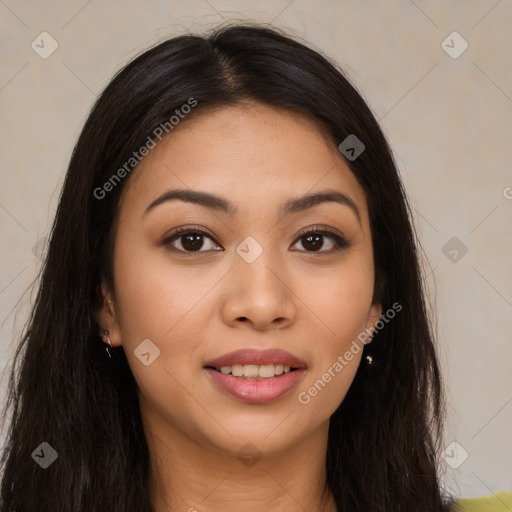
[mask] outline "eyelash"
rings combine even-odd
[[[320,235],[325,236],[334,241],[335,247],[327,251],[322,250],[316,251],[300,250],[297,252],[302,252],[316,254],[332,254],[341,250],[349,247],[350,243],[343,237],[332,231],[320,228],[320,226],[315,226],[306,229],[298,235],[293,245],[294,245],[302,239],[308,236],[315,235]],[[173,232],[162,241],[162,245],[169,246],[174,239],[178,239],[185,234],[198,234],[203,235],[211,239],[216,243],[218,243],[212,235],[200,228],[192,226],[184,226],[175,229]],[[211,251],[185,251],[171,246],[170,250],[188,254],[193,254]]]

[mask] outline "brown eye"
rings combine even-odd
[[[301,238],[303,247],[309,250],[317,251],[322,248],[324,242],[323,237],[324,239],[324,234],[310,234]]]
[[[346,248],[350,245],[346,239],[335,233],[330,231],[313,228],[302,233],[299,237],[297,243],[300,241],[305,250],[300,252],[310,252],[331,253]],[[325,238],[330,239],[330,247],[326,250],[321,250],[324,246]]]
[[[171,250],[175,250],[181,252],[207,252],[213,250],[221,250],[210,235],[201,229],[193,229],[189,227],[181,227],[183,228],[178,228],[169,236],[165,238],[162,242],[163,245],[170,246]],[[208,241],[204,241],[206,237],[210,242],[210,247],[208,247]]]
[[[192,233],[188,234],[182,235],[177,239],[181,240],[181,244],[184,249],[188,251],[197,251],[201,249],[204,244],[204,240],[202,239],[204,235],[197,233]]]

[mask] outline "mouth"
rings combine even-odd
[[[267,404],[272,403],[290,393],[292,389],[298,385],[306,370],[305,362],[285,351],[278,349],[257,350],[253,349],[244,349],[227,354],[207,363],[204,367],[216,389],[221,391],[238,400],[252,404]]]

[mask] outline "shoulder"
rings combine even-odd
[[[512,492],[504,491],[499,491],[492,496],[479,498],[463,498],[458,500],[454,512],[508,512],[512,510]]]

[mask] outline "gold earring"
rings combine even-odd
[[[373,356],[368,354],[366,357],[366,371],[368,375],[372,375],[374,372],[375,366],[373,358]]]

